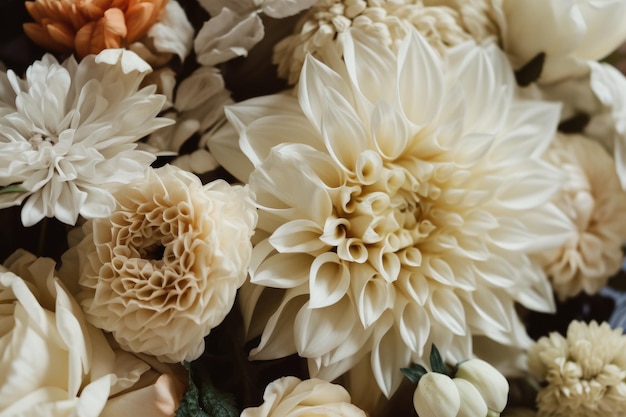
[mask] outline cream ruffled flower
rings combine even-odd
[[[294,84],[298,81],[303,63],[308,52],[323,62],[333,59],[333,52],[342,55],[342,36],[351,26],[365,31],[376,38],[385,45],[397,49],[412,27],[417,28],[433,47],[442,52],[446,48],[470,39],[481,41],[487,38],[495,37],[497,28],[488,15],[491,7],[488,1],[482,0],[463,1],[455,0],[401,0],[395,1],[373,0],[320,0],[303,15],[297,24],[294,33],[277,44],[275,48],[273,60],[278,66],[278,76],[288,79],[289,84]]]
[[[387,396],[393,394],[402,379],[400,368],[422,360],[425,346],[435,343],[450,362],[471,357],[472,336],[483,335],[505,345],[520,347],[531,343],[513,307],[518,302],[533,310],[553,311],[552,289],[540,266],[527,255],[561,245],[567,235],[568,219],[549,202],[561,184],[561,174],[540,157],[554,136],[560,108],[550,103],[514,100],[515,83],[508,62],[494,44],[483,49],[470,42],[451,49],[444,62],[416,30],[404,40],[397,56],[375,38],[354,29],[346,38],[345,65],[334,70],[311,57],[305,62],[297,98],[287,94],[258,97],[226,108],[227,115],[239,133],[240,152],[235,152],[236,138],[220,135],[210,142],[211,151],[225,168],[243,180],[248,178],[259,208],[258,241],[253,251],[249,284],[241,287],[241,303],[250,338],[262,333],[259,346],[251,351],[252,359],[272,359],[296,353],[308,360],[310,375],[331,381],[368,356],[378,385]],[[255,167],[246,173],[246,156]]]
[[[529,351],[528,361],[529,369],[539,381],[547,384],[538,392],[537,403],[539,408],[538,417],[621,417],[626,409],[626,339],[621,328],[613,330],[606,322],[599,325],[594,321],[588,324],[575,321],[569,324],[566,338],[556,333],[552,333],[547,337],[542,337]]]
[[[0,73],[0,187],[18,185],[26,192],[0,194],[0,209],[25,202],[22,211],[22,222],[29,227],[45,217],[54,217],[67,224],[75,225],[78,215],[88,218],[107,216],[116,204],[107,187],[131,182],[143,175],[143,171],[154,159],[154,155],[137,149],[136,140],[170,123],[168,119],[156,117],[164,102],[164,97],[156,94],[154,86],[137,89],[150,67],[133,52],[110,49],[95,56],[91,55],[77,64],[73,57],[60,64],[50,55],[46,55],[27,70],[25,79],[20,79],[11,71]]]
[[[301,380],[295,377],[287,376],[274,381],[266,387],[263,397],[264,403],[258,407],[247,408],[241,413],[241,417],[304,417],[309,416],[346,417],[366,417],[364,411],[351,404],[349,393],[341,386],[317,379]]]
[[[0,414],[7,416],[19,415],[61,417],[78,414],[83,417],[116,416],[120,404],[124,404],[126,412],[135,407],[152,416],[172,416],[185,390],[173,371],[163,373],[153,368],[146,362],[128,353],[111,347],[102,332],[87,322],[81,309],[62,283],[55,277],[54,262],[48,258],[38,258],[27,252],[20,250],[11,255],[0,268],[0,324],[0,350],[4,353],[0,359]]]
[[[567,181],[554,200],[556,205],[571,219],[571,226],[574,232],[561,248],[542,254],[544,266],[559,297],[563,299],[576,295],[582,291],[592,295],[600,290],[606,283],[609,277],[613,275],[620,269],[623,259],[621,247],[626,240],[626,223],[623,216],[626,211],[626,194],[622,189],[611,157],[599,144],[579,135],[567,135],[559,134],[546,154],[547,159],[566,173]]]
[[[64,257],[63,274],[68,277],[78,273],[82,290],[78,297],[89,321],[96,326],[110,332],[123,349],[150,354],[168,363],[196,359],[204,350],[204,337],[222,321],[233,305],[236,292],[245,279],[251,251],[250,238],[257,218],[248,189],[218,181],[203,186],[196,176],[173,166],[168,165],[159,169],[146,171],[146,177],[115,191],[117,206],[109,217],[88,221],[83,227],[86,237]]]

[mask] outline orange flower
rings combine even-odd
[[[25,2],[27,10],[36,22],[24,23],[24,32],[35,42],[46,49],[57,52],[75,52],[81,58],[89,54],[95,54],[107,48],[119,48],[138,40],[145,35],[153,24],[159,19],[167,0],[35,0]]]

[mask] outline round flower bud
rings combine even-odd
[[[486,417],[489,411],[486,403],[482,396],[475,386],[472,383],[465,379],[457,378],[453,378],[452,380],[456,386],[460,394],[461,404],[457,417]]]
[[[488,363],[480,359],[470,359],[460,364],[455,377],[467,380],[474,385],[484,400],[489,409],[498,412],[502,412],[506,405],[508,396],[509,386],[508,382],[504,376],[494,367]]]
[[[413,400],[415,409],[420,417],[456,417],[459,412],[461,405],[461,399],[458,388],[449,376],[443,374],[432,372],[428,372],[420,379],[414,394]]]

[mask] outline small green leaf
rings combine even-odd
[[[194,381],[192,368],[190,364],[185,361],[184,366],[189,370],[189,386],[188,390],[185,394],[175,415],[177,417],[238,417],[239,413],[232,395],[223,393],[216,389],[207,376],[202,379],[198,387]]]
[[[12,184],[14,185],[10,185],[3,187],[0,188],[0,194],[5,194],[19,192],[19,193],[23,193],[29,191],[16,184]]]
[[[447,375],[447,368],[441,357],[441,356],[435,344],[432,345],[430,356],[430,362],[433,372],[435,372]]]
[[[420,378],[428,372],[424,367],[418,364],[413,364],[408,368],[401,368],[401,372],[412,382],[416,384],[418,383]]]
[[[542,72],[546,55],[542,51],[533,58],[521,68],[515,72],[515,77],[518,85],[522,87],[526,87],[539,78]]]

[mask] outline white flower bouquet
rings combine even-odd
[[[626,365],[624,247],[626,240],[626,84],[624,59],[626,0],[9,0],[3,7],[0,85],[0,301],[0,416],[138,416],[215,417],[378,416],[460,417],[517,416],[620,417],[626,415]]]

